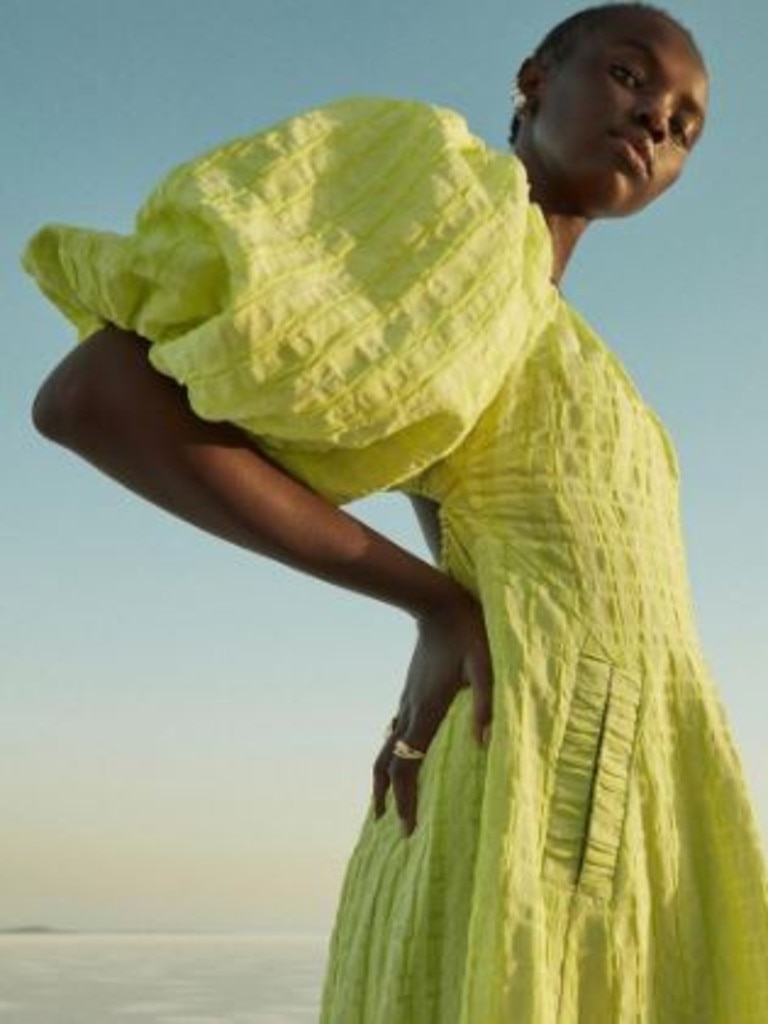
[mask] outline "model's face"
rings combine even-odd
[[[534,182],[554,210],[590,218],[626,216],[646,206],[673,184],[680,175],[702,130],[707,100],[707,76],[684,34],[661,18],[648,12],[627,12],[608,20],[602,28],[586,34],[561,64],[548,70],[531,61],[526,62],[520,80],[533,112],[524,119],[516,151],[524,159]]]

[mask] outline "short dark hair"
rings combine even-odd
[[[632,3],[608,3],[583,9],[570,16],[553,27],[538,45],[531,56],[539,59],[544,63],[554,67],[561,63],[570,55],[584,35],[605,23],[612,15],[629,10],[642,10],[651,12],[664,19],[683,33],[706,71],[704,59],[691,32],[666,10],[649,3],[634,2]],[[510,123],[508,142],[513,146],[516,140],[520,124],[520,116],[516,111]]]

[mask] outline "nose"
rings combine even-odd
[[[638,100],[634,113],[634,120],[649,132],[654,142],[658,144],[664,140],[667,132],[668,119],[665,99],[659,96],[654,97],[646,97]]]

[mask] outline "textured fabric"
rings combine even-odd
[[[254,435],[282,465],[338,504],[382,488],[427,496],[440,504],[443,567],[480,597],[486,618],[494,673],[492,741],[487,751],[472,736],[472,691],[459,691],[420,768],[417,830],[405,839],[391,795],[380,822],[367,810],[344,877],[323,990],[323,1024],[768,1024],[768,888],[765,857],[745,776],[717,687],[703,657],[688,583],[679,507],[679,469],[673,442],[614,354],[550,284],[552,250],[541,210],[529,200],[524,165],[478,140],[454,111],[406,100],[355,97],[319,108],[212,151],[170,173],[144,204],[131,237],[59,225],[43,227],[27,245],[23,265],[84,337],[108,320],[149,337],[151,364],[187,387],[191,405],[202,418],[232,421]]]
[[[359,97],[343,100],[289,119],[259,134],[237,139],[173,170],[137,212],[134,235],[126,236],[56,224],[43,226],[29,242],[22,261],[44,292],[76,326],[81,340],[109,321],[154,341],[149,357],[154,367],[186,386],[192,409],[205,420],[230,420],[259,438],[262,448],[331,501],[342,502],[392,486],[451,450],[463,439],[527,341],[536,306],[547,299],[542,270],[549,256],[544,233],[526,229],[539,210],[526,206],[527,180],[521,164],[490,152],[455,112],[417,102]]]

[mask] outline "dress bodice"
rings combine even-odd
[[[460,448],[408,484],[408,490],[439,502],[446,545],[459,554],[457,569],[471,580],[477,576],[477,562],[501,560],[516,571],[539,578],[583,619],[609,624],[606,640],[622,646],[665,640],[670,631],[689,633],[694,628],[679,510],[679,465],[673,442],[658,415],[646,403],[619,359],[572,307],[561,299],[553,316],[508,375],[502,388]]]

